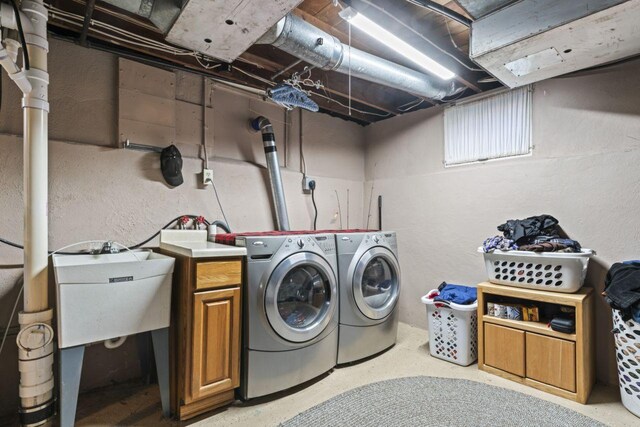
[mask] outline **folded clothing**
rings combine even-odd
[[[543,235],[544,236],[558,237],[559,229],[558,225],[559,223],[557,219],[550,215],[540,215],[527,218],[523,220],[509,220],[497,227],[499,231],[503,232],[504,237],[511,240],[514,240],[517,245],[521,245],[533,243],[536,237]]]
[[[640,262],[630,262],[628,263],[616,263],[612,265],[607,274],[605,281],[604,295],[606,300],[612,308],[620,311],[624,321],[634,316],[634,320],[640,321],[640,318],[636,319],[634,315],[639,315],[640,307]]]
[[[486,239],[483,243],[483,249],[485,253],[491,252],[494,250],[508,251],[511,250],[518,250],[518,247],[513,240],[508,239],[502,236],[494,236]]]
[[[477,288],[462,285],[448,284],[444,282],[438,287],[439,295],[434,298],[434,301],[448,302],[463,305],[473,304],[477,299]]]

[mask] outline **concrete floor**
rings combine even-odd
[[[429,356],[426,331],[400,323],[397,345],[379,356],[361,363],[336,369],[332,372],[304,386],[268,399],[260,399],[246,403],[237,402],[228,408],[195,419],[185,424],[196,426],[274,426],[317,404],[345,391],[368,383],[399,377],[421,375],[469,379],[521,392],[556,403],[591,417],[611,426],[640,426],[640,420],[621,406],[617,387],[597,385],[587,405],[583,405],[536,390],[478,370],[476,365],[461,367]],[[152,386],[118,386],[83,395],[79,398],[77,426],[136,425],[178,425],[161,418],[158,390]]]

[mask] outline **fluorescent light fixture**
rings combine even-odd
[[[449,80],[456,76],[453,72],[440,64],[388,31],[383,28],[360,13],[349,7],[340,12],[340,16],[347,21],[370,36],[414,62],[432,74],[444,80]]]

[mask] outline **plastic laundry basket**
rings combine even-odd
[[[427,296],[433,292],[428,293],[420,299],[426,306],[428,321],[430,354],[435,357],[464,366],[468,366],[477,360],[477,301],[469,305],[461,305],[447,302],[435,301]]]
[[[619,311],[614,309],[613,312],[613,319],[615,336],[617,367],[618,371],[620,392],[623,405],[632,413],[640,417],[640,324],[632,319],[625,322],[622,318]]]
[[[567,253],[547,252],[539,253],[527,251],[504,251],[496,250],[486,254],[481,247],[478,252],[483,253],[488,277],[490,282],[498,284],[557,292],[572,293],[577,292],[583,285],[590,257],[595,254],[591,249],[584,249],[579,253]]]

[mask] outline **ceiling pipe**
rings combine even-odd
[[[456,94],[465,89],[454,81],[445,82],[433,77],[341,43],[337,38],[310,24],[296,15],[288,14],[269,30],[257,43],[272,45],[318,68],[335,71],[375,83],[404,91],[420,97],[439,100]]]
[[[47,28],[48,13],[42,0],[22,0],[19,13],[4,4],[0,5],[0,25],[5,28],[18,29],[20,23],[23,29],[25,42],[30,66],[20,70],[14,58],[2,59],[2,64],[22,91],[24,160],[24,298],[23,312],[19,313],[20,332],[17,338],[20,378],[19,393],[21,401],[20,422],[26,426],[40,425],[53,416],[55,407],[53,396],[54,383],[53,368],[53,331],[51,327],[53,312],[48,303],[48,89],[49,78],[47,64],[48,49]]]
[[[257,132],[261,130],[267,166],[269,172],[270,184],[276,215],[277,229],[280,231],[290,231],[289,221],[285,197],[278,158],[273,128],[270,121],[263,116],[259,116],[251,121],[251,127]]]

